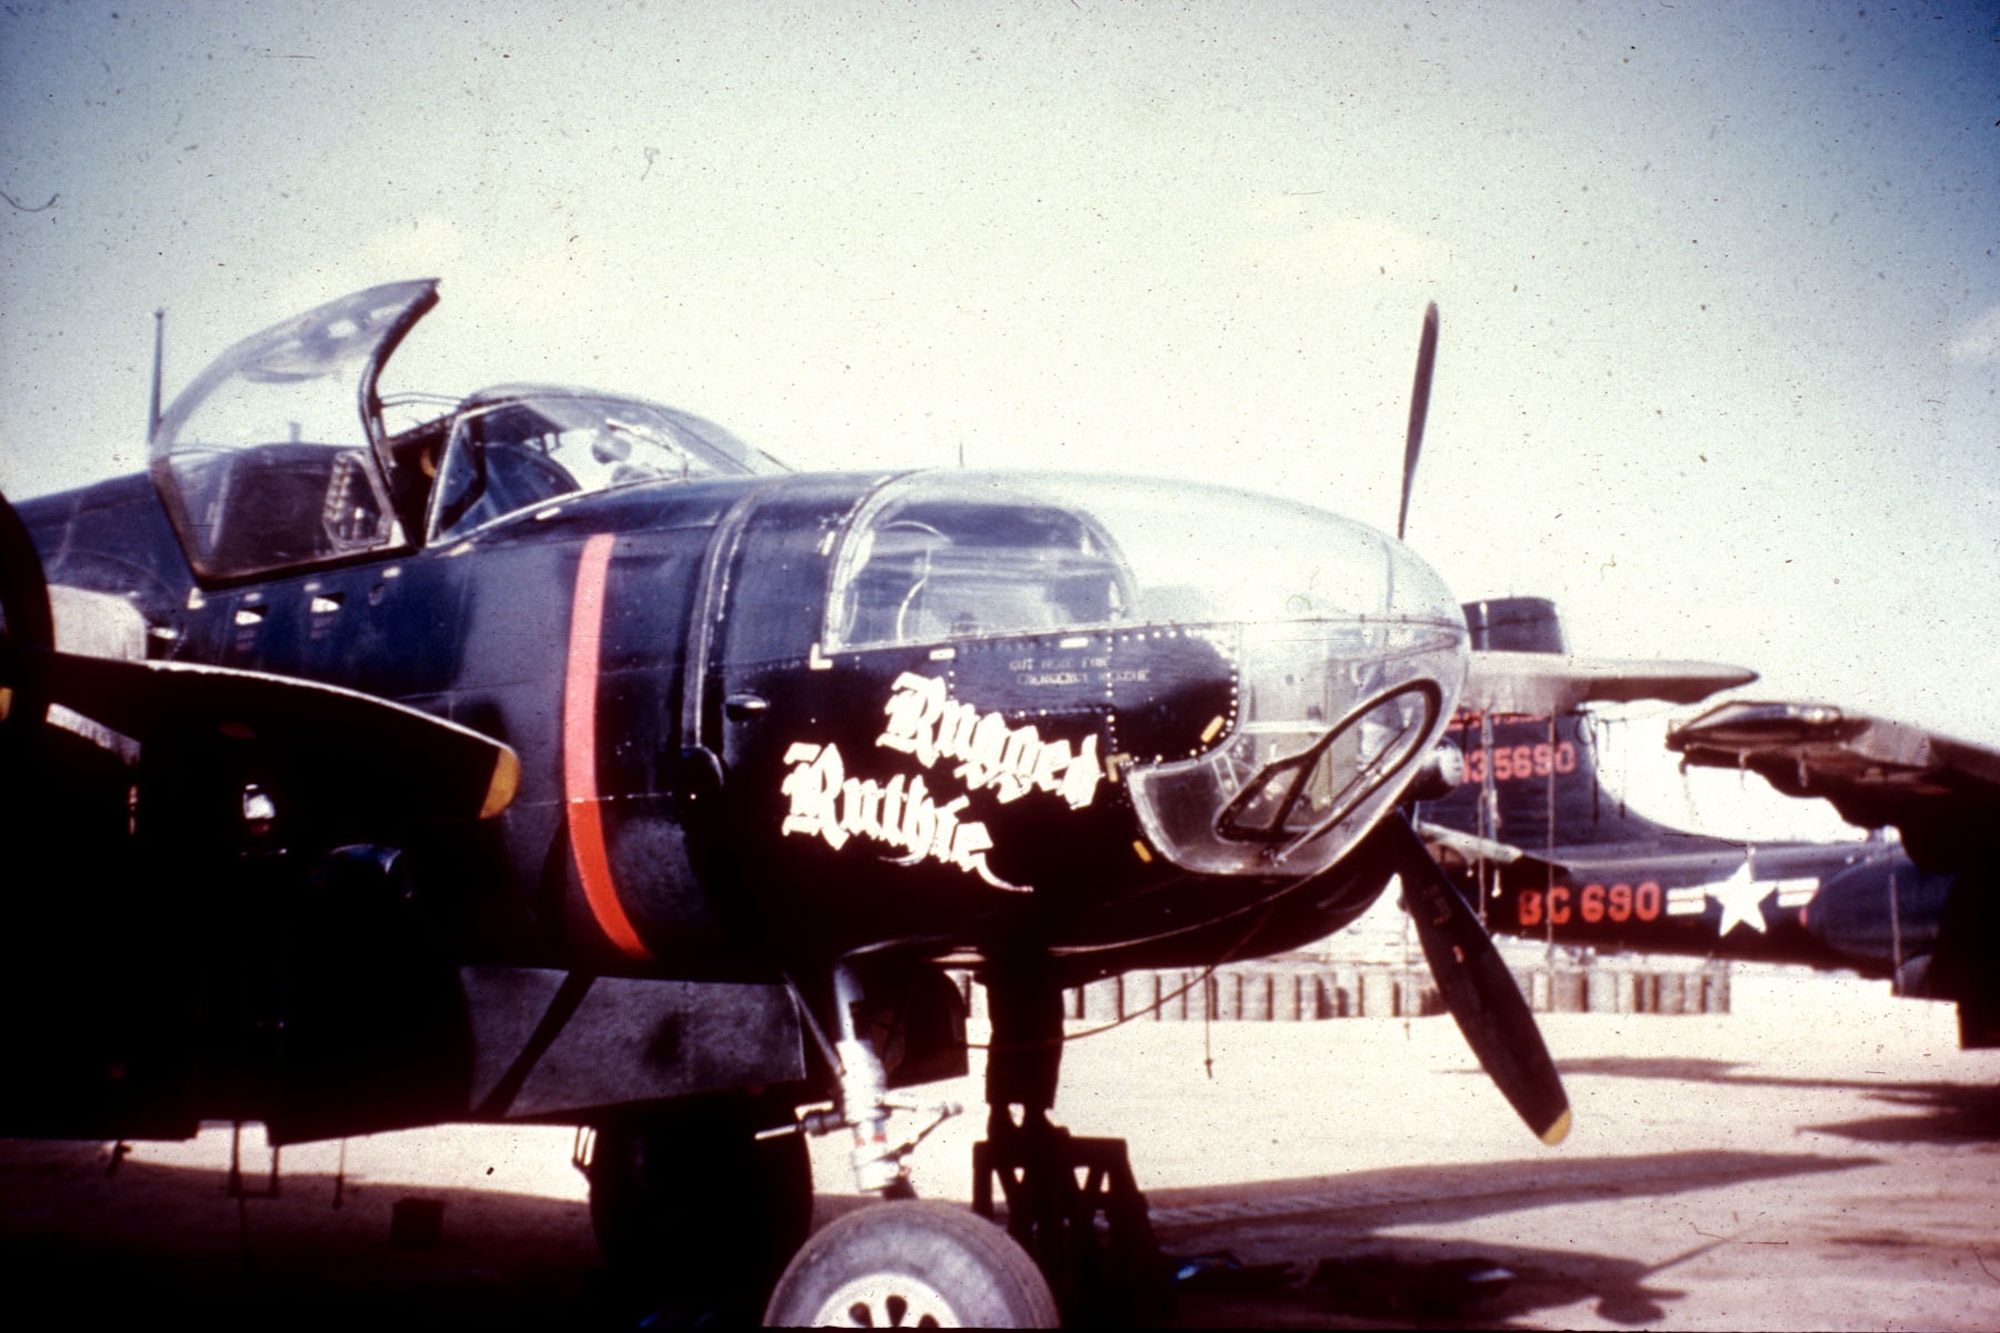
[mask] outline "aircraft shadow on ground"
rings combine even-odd
[[[436,1318],[442,1325],[630,1326],[631,1311],[604,1271],[584,1204],[569,1200],[346,1180],[337,1210],[333,1176],[285,1173],[277,1197],[229,1197],[223,1172],[126,1161],[109,1177],[100,1144],[0,1143],[0,1281],[22,1303],[100,1319],[145,1312],[149,1321],[165,1313],[208,1315],[285,1327],[337,1310],[345,1317],[385,1319],[397,1326]],[[396,1201],[412,1195],[444,1203],[442,1228],[435,1245],[398,1245],[391,1240],[391,1216]],[[262,1192],[269,1180],[252,1174],[245,1189]]]
[[[18,1298],[42,1297],[72,1311],[206,1314],[289,1323],[308,1312],[409,1322],[413,1317],[499,1325],[630,1326],[638,1310],[608,1276],[594,1246],[585,1205],[569,1200],[347,1181],[338,1211],[333,1177],[315,1174],[286,1175],[278,1198],[230,1198],[221,1173],[127,1162],[110,1178],[98,1144],[0,1144],[0,1277]],[[1150,1196],[1162,1245],[1172,1256],[1228,1250],[1258,1261],[1283,1240],[1286,1269],[1215,1267],[1178,1287],[1179,1324],[1263,1325],[1296,1321],[1490,1326],[1585,1302],[1612,1322],[1638,1324],[1658,1319],[1681,1292],[1655,1283],[1663,1271],[1731,1240],[1705,1237],[1685,1253],[1654,1264],[1603,1253],[1377,1234],[1562,1204],[1663,1195],[1861,1166],[1868,1158],[1709,1152],[1551,1162],[1545,1159],[1378,1170],[1277,1182],[1156,1191]],[[413,1194],[445,1202],[440,1243],[414,1249],[391,1243],[394,1201]],[[1476,1275],[1495,1264],[1516,1275],[1501,1291],[1479,1285]],[[822,1219],[861,1202],[841,1195],[821,1195]]]
[[[1863,1143],[1898,1145],[2000,1142],[2000,1087],[1947,1083],[1928,1083],[1887,1087],[1870,1095],[1873,1100],[1902,1108],[1907,1112],[1801,1127],[1808,1131],[1834,1135]]]
[[[1889,1145],[1936,1143],[2000,1142],[2000,1088],[1979,1084],[1934,1081],[1913,1083],[1884,1079],[1818,1079],[1735,1072],[1743,1067],[1726,1061],[1695,1058],[1599,1057],[1559,1061],[1560,1072],[1571,1077],[1604,1076],[1762,1087],[1858,1092],[1904,1113],[1799,1127],[1804,1131],[1831,1134],[1861,1142]]]
[[[1612,1323],[1640,1324],[1661,1319],[1681,1290],[1652,1285],[1660,1273],[1734,1240],[1731,1236],[1703,1237],[1687,1251],[1653,1263],[1588,1251],[1378,1234],[1385,1229],[1448,1224],[1515,1211],[1615,1199],[1665,1195],[1861,1166],[1875,1159],[1734,1152],[1694,1152],[1548,1162],[1544,1159],[1402,1168],[1249,1185],[1156,1191],[1149,1197],[1163,1249],[1180,1256],[1222,1251],[1243,1258],[1243,1269],[1216,1266],[1179,1286],[1180,1323],[1254,1324],[1291,1323],[1300,1319],[1415,1322],[1438,1326],[1491,1326],[1584,1302]],[[1510,1284],[1481,1285],[1481,1265],[1501,1267],[1515,1275]],[[1283,1269],[1264,1262],[1283,1253]]]

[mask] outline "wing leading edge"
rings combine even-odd
[[[2000,810],[2000,751],[1911,725],[1818,703],[1736,701],[1712,709],[1668,732],[1667,745],[1691,765],[1754,770],[1785,795],[1828,799],[1846,820],[1864,828],[1895,825],[1918,862],[1961,862],[1966,842]]]

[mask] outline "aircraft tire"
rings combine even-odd
[[[802,1247],[785,1270],[763,1315],[767,1326],[915,1326],[929,1321],[935,1326],[1053,1328],[1061,1321],[1052,1291],[1033,1261],[1003,1230],[955,1204],[910,1200],[867,1205],[827,1225]]]
[[[670,1108],[640,1120],[599,1127],[589,1170],[591,1219],[598,1243],[614,1273],[646,1301],[668,1301],[687,1312],[744,1309],[753,1314],[786,1262],[809,1232],[813,1202],[810,1158],[802,1135],[792,1134],[760,1142],[753,1135],[769,1121],[757,1117],[755,1103],[733,1099],[724,1103]]]

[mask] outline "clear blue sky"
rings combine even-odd
[[[1535,592],[1557,598],[1578,647],[1601,654],[1718,657],[1764,670],[1763,693],[1825,697],[2000,743],[2000,6],[1449,5],[814,4],[405,5],[285,3],[167,7],[110,1],[0,10],[0,487],[27,496],[138,466],[154,307],[168,308],[168,393],[232,340],[313,302],[389,278],[441,275],[444,301],[389,368],[387,388],[461,391],[508,379],[568,380],[639,392],[710,415],[800,467],[969,463],[1142,471],[1234,481],[1391,525],[1410,372],[1424,302],[1443,307],[1441,362],[1410,536],[1462,597]]]

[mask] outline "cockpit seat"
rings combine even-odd
[[[320,559],[334,553],[324,523],[324,511],[335,461],[341,450],[333,445],[288,444],[243,451],[233,459],[218,503],[208,563],[218,571],[250,570]]]

